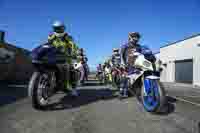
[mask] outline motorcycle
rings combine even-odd
[[[142,104],[146,111],[151,112],[160,112],[163,107],[165,103],[165,91],[163,87],[161,85],[159,79],[159,77],[156,70],[155,63],[155,57],[149,49],[145,47],[143,47],[141,52],[134,52],[133,55],[134,56],[136,57],[135,64],[134,63],[135,70],[134,74],[131,74],[127,76],[129,83],[129,89],[135,93],[138,99]]]
[[[75,62],[74,64],[74,68],[80,72],[79,75],[80,73],[80,75],[78,79],[79,79],[79,84],[83,85],[85,80],[85,70],[83,64],[80,62]]]
[[[119,90],[120,86],[120,79],[121,71],[119,67],[116,67],[112,68],[112,72],[111,70],[112,76],[112,85],[113,87],[117,87]]]
[[[75,76],[73,79],[77,80],[77,77],[79,77],[79,73],[77,69],[73,69],[73,68],[74,67],[67,63],[67,59],[63,48],[62,47],[58,48],[55,48],[47,43],[42,45],[41,45],[33,50],[32,53],[32,63],[35,69],[29,82],[28,90],[29,98],[30,96],[32,102],[32,106],[37,109],[44,109],[48,105],[50,97],[52,97],[58,91],[62,91],[66,92],[64,81],[68,80],[72,77],[70,76]],[[71,71],[75,71],[75,75],[70,75]],[[71,58],[70,56],[67,57]]]
[[[105,84],[108,84],[112,83],[112,78],[111,67],[105,67],[105,78],[104,76],[105,80]]]
[[[102,70],[98,70],[97,73],[97,78],[100,82],[100,84],[104,84],[105,83],[105,79],[104,76],[105,78],[104,73]]]

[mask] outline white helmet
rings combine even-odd
[[[55,21],[52,26],[55,33],[64,33],[65,29],[65,27],[64,23],[63,23],[60,21]]]

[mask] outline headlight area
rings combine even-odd
[[[143,64],[145,67],[150,67],[151,65],[152,64],[147,61],[144,61]]]

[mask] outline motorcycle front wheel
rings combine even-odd
[[[151,79],[144,78],[143,81],[142,87],[141,90],[141,95],[142,103],[146,111],[151,112],[160,112],[162,109],[165,103],[165,91],[163,87],[161,87],[159,80]]]
[[[31,98],[33,108],[38,109],[45,109],[45,108],[48,104],[48,100],[49,98],[52,94],[53,93],[49,91],[50,85],[49,79],[49,75],[47,73],[35,72],[34,72],[29,83],[29,95]]]

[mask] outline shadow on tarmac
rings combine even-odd
[[[6,84],[2,85],[1,83],[0,88],[0,107],[8,104],[11,104],[19,100],[23,99],[27,97],[28,91],[26,86],[22,87],[8,87],[8,85]]]
[[[71,98],[73,97],[67,96],[67,95],[61,98],[59,102],[53,103],[48,106],[45,110],[46,111],[54,111],[68,109],[79,107],[81,106],[90,104],[96,102],[100,100],[110,100],[116,98],[117,96],[113,94],[117,91],[113,90],[107,89],[80,89],[79,92],[80,96],[76,98]]]
[[[175,104],[174,104],[176,101],[177,100],[169,96],[166,96],[166,102],[163,109],[161,111],[155,114],[162,115],[168,115],[174,112],[175,110]]]

